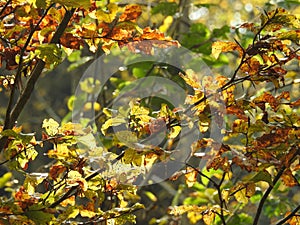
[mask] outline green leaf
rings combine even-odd
[[[153,15],[156,14],[160,13],[166,16],[170,15],[174,15],[177,11],[178,9],[178,5],[176,3],[172,2],[161,2],[156,5],[156,6],[152,8],[151,12]]]
[[[0,136],[13,137],[18,138],[19,135],[13,130],[9,129],[5,130],[0,133],[2,135]]]
[[[35,51],[36,56],[41,59],[46,62],[45,63],[49,64],[53,64],[54,66],[60,63],[62,58],[62,52],[60,48],[55,44],[43,44],[39,46],[38,46],[36,50]]]
[[[53,218],[54,220],[54,218],[53,214],[47,213],[40,211],[26,211],[25,214],[28,218],[34,221],[36,225],[43,225],[48,224]]]
[[[82,8],[88,9],[91,5],[90,0],[52,0],[53,3],[58,3],[65,6],[75,8],[84,7]]]
[[[210,35],[210,31],[209,30],[204,24],[201,23],[191,24],[190,30],[187,33],[183,35],[183,38],[181,44],[185,47],[190,49],[195,52],[204,53],[202,54],[209,55],[211,52],[211,47],[212,43],[208,40]]]
[[[213,29],[212,34],[213,37],[216,38],[227,38],[227,33],[231,32],[230,31],[230,27],[226,25],[220,28],[217,28]]]
[[[144,63],[135,64],[132,70],[133,76],[135,76],[137,78],[141,78],[143,77],[149,72],[153,65],[153,62],[142,62]]]
[[[92,77],[90,77],[80,82],[80,86],[81,90],[89,94],[96,93],[100,90],[101,85],[100,81],[96,79],[96,80]]]
[[[249,180],[251,181],[257,183],[255,182],[263,181],[267,182],[270,186],[273,186],[272,176],[266,171],[261,171],[257,173]]]
[[[7,182],[11,179],[12,175],[12,173],[10,172],[5,173],[1,178],[0,176],[0,188],[2,188],[6,186]]]

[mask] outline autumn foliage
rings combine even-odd
[[[244,23],[234,27],[225,26],[211,30],[202,23],[191,22],[186,32],[175,35],[182,6],[177,1],[155,2],[146,7],[142,4],[120,4],[114,1],[70,0],[28,1],[0,0],[0,78],[1,90],[7,100],[1,122],[0,145],[0,163],[3,174],[0,178],[0,224],[151,224],[251,224],[256,225],[264,223],[300,225],[299,183],[300,177],[300,98],[299,83],[300,17],[280,7],[261,12],[259,21]],[[121,60],[129,62],[104,84],[96,76],[81,80],[78,85],[81,95],[71,95],[66,105],[73,116],[78,114],[78,108],[83,110],[78,121],[74,122],[68,115],[60,122],[48,117],[40,121],[40,130],[28,134],[17,121],[33,92],[38,79],[67,60],[77,67],[89,65],[102,55],[117,57]],[[181,55],[175,55],[179,62],[186,51],[194,52],[197,56],[180,68],[162,62],[138,61],[133,57],[146,57],[163,52],[170,55],[171,49],[179,49],[185,47]],[[126,93],[132,98],[116,109],[113,104],[133,82],[144,77],[148,83],[139,82],[136,86],[143,90],[153,86],[153,96],[142,98],[134,96],[135,90]],[[161,99],[161,92],[177,97],[177,89],[168,84],[163,90],[153,84],[161,78],[167,79],[179,85],[185,94],[182,105],[173,105],[165,99]],[[164,18],[159,29],[146,23],[143,17],[148,6],[153,16],[159,14]],[[167,207],[161,207],[159,198],[170,193],[172,197]],[[150,174],[160,171],[164,185],[156,184],[155,177]],[[204,63],[212,70],[211,74],[195,66]],[[43,155],[45,162],[40,168],[35,167]],[[173,163],[179,168],[174,171],[168,167]],[[148,187],[154,184],[159,186],[154,190]],[[163,139],[160,143],[153,144],[157,138]],[[90,111],[95,122],[91,123]],[[190,136],[197,137],[190,143]],[[97,92],[102,86],[105,91]]]

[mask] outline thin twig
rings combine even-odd
[[[10,117],[7,124],[6,123],[5,129],[11,129],[18,118],[23,109],[30,97],[34,89],[35,84],[40,76],[44,68],[46,63],[41,59],[39,59],[30,76],[29,80],[28,80],[24,89],[19,97],[17,102],[11,112],[9,116]],[[70,20],[72,16],[75,11],[75,9],[70,10],[66,12],[62,20],[53,36],[52,41],[51,39],[50,43],[55,44],[59,43],[59,40],[62,35],[67,27]],[[0,151],[2,151],[7,141],[7,137],[2,137],[0,140]]]
[[[13,0],[8,0],[1,10],[0,13],[0,17],[2,15],[8,6],[12,1]]]
[[[273,185],[268,188],[261,199],[258,206],[256,214],[254,220],[253,225],[257,225],[265,202],[267,199],[270,193],[273,189],[275,185],[283,174],[286,168],[287,168],[284,164],[280,170],[279,170],[272,183]],[[293,157],[291,159],[289,163],[291,163],[293,161],[294,157],[298,155],[300,149],[298,149],[295,153]]]
[[[290,214],[277,222],[276,223],[275,225],[281,225],[285,224],[285,222],[292,218],[292,217],[296,215],[296,214],[300,209],[300,205],[298,205]]]

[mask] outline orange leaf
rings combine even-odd
[[[127,5],[124,12],[123,13],[120,17],[118,22],[129,21],[135,22],[137,18],[141,15],[142,11],[141,6],[133,4],[131,5]]]
[[[288,169],[286,170],[285,170],[282,176],[281,177],[281,178],[286,186],[291,187],[299,185],[298,181],[296,179],[292,173],[293,172],[289,169]]]

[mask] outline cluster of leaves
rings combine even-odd
[[[105,92],[97,101],[85,102],[84,107],[85,111],[97,111],[96,126],[89,126],[90,121],[82,120],[83,125],[68,122],[60,124],[52,119],[44,119],[42,126],[44,131],[40,140],[36,140],[35,134],[23,134],[22,129],[15,124],[43,70],[51,70],[62,61],[63,57],[69,55],[70,59],[86,46],[97,57],[101,48],[108,55],[114,47],[126,47],[133,52],[153,53],[154,48],[164,48],[180,45],[159,31],[149,27],[141,28],[137,22],[142,13],[142,7],[133,3],[122,7],[113,2],[107,4],[101,1],[78,0],[62,1],[58,0],[44,1],[37,0],[25,1],[0,1],[0,53],[0,66],[6,74],[1,75],[1,83],[10,95],[5,119],[1,132],[0,146],[2,165],[6,164],[10,170],[22,172],[21,184],[14,183],[10,171],[0,178],[0,187],[8,187],[11,193],[1,197],[0,210],[2,224],[117,224],[134,223],[136,219],[133,213],[142,208],[135,183],[149,172],[156,163],[165,163],[180,158],[184,169],[173,174],[170,179],[174,181],[184,177],[186,183],[178,189],[166,217],[152,220],[152,224],[174,223],[185,216],[193,225],[201,220],[206,224],[258,224],[262,211],[277,225],[287,223],[291,225],[299,224],[299,202],[290,200],[288,195],[293,187],[299,187],[300,119],[299,113],[300,99],[286,88],[297,83],[296,74],[290,67],[299,64],[300,19],[281,8],[261,14],[261,24],[245,23],[235,29],[244,29],[248,37],[247,41],[212,41],[216,38],[225,38],[229,30],[228,26],[210,31],[202,24],[193,24],[182,40],[183,45],[204,56],[205,61],[215,66],[225,62],[222,54],[230,51],[238,63],[231,77],[219,75],[214,77],[205,76],[199,81],[198,71],[186,67],[180,68],[149,62],[131,65],[110,80]],[[130,84],[131,75],[135,78],[155,76],[168,78],[183,87],[187,94],[183,107],[175,107],[167,101],[151,96],[145,99],[133,98],[127,106],[113,109],[110,104],[123,87]],[[39,172],[28,172],[28,168],[35,160],[39,152],[49,144],[53,147],[44,155],[52,161]],[[150,12],[154,15],[174,16],[179,5],[170,2],[157,4]],[[183,151],[177,143],[196,130],[202,136],[188,147],[189,161],[182,157]],[[100,80],[90,78],[79,83],[85,95],[92,97],[100,86]],[[217,126],[224,135],[223,141],[209,138],[213,130],[212,126]],[[150,192],[146,192],[149,199],[156,203],[157,198]],[[206,160],[205,169],[198,168],[199,160]],[[274,211],[269,208],[280,201],[280,209]],[[68,102],[69,110],[73,110],[74,95]],[[158,145],[151,144],[153,139],[163,139]],[[241,99],[236,97],[241,89],[245,94]],[[179,195],[183,192],[188,195],[180,202]],[[249,214],[245,208],[258,206]],[[166,18],[161,28],[167,29]],[[110,92],[110,86],[116,87],[117,91]],[[181,131],[188,126],[188,134]],[[146,140],[143,144],[138,140]]]
[[[290,14],[285,9],[278,9],[261,15],[261,24],[247,23],[243,24],[238,28],[244,28],[253,34],[252,42],[244,47],[239,42],[219,41],[214,42],[212,46],[212,55],[217,58],[224,52],[236,52],[240,61],[233,75],[230,79],[224,81],[219,91],[223,94],[228,116],[226,133],[221,148],[215,148],[215,141],[211,139],[200,139],[194,148],[199,149],[210,146],[212,155],[202,156],[208,159],[206,169],[202,171],[191,165],[181,173],[185,174],[187,186],[192,187],[193,191],[184,201],[184,205],[170,207],[169,213],[175,217],[186,213],[192,224],[202,219],[205,224],[219,223],[224,224],[257,224],[264,205],[271,192],[279,199],[281,206],[287,210],[284,218],[276,222],[274,218],[278,217],[278,212],[269,213],[273,223],[280,224],[299,224],[299,218],[297,212],[299,208],[299,202],[283,201],[285,197],[277,197],[286,191],[291,187],[299,187],[299,161],[299,95],[292,100],[289,91],[281,90],[288,85],[293,85],[288,77],[287,65],[294,60],[299,60],[299,18]],[[262,91],[249,98],[236,99],[234,95],[237,84],[241,84],[244,90],[251,85],[255,88],[262,83],[266,86]],[[257,214],[249,214],[242,209],[258,202]],[[239,170],[248,172],[241,177],[237,177]],[[269,90],[266,88],[271,81],[272,85]],[[206,188],[211,184],[212,188]],[[197,177],[201,177],[200,182]]]

